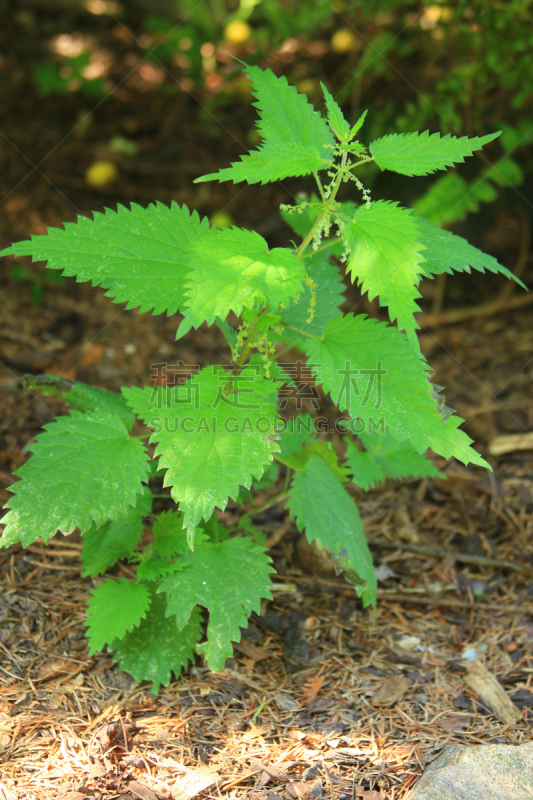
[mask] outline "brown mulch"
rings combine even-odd
[[[113,665],[109,654],[88,657],[83,632],[85,605],[93,581],[80,576],[78,539],[58,537],[46,548],[38,543],[23,551],[15,547],[0,556],[3,589],[0,637],[0,796],[14,800],[38,799],[216,797],[298,800],[326,797],[402,800],[428,763],[449,743],[520,742],[530,740],[533,715],[533,454],[517,450],[493,460],[494,474],[436,460],[449,478],[389,484],[365,494],[354,489],[381,577],[375,626],[344,579],[306,573],[296,551],[298,534],[278,506],[259,513],[255,522],[268,535],[276,570],[274,599],[252,623],[223,672],[212,676],[200,662],[156,698]],[[34,308],[30,298],[7,292],[1,297],[10,333],[11,365],[3,368],[2,416],[12,424],[2,434],[1,471],[7,500],[10,470],[26,460],[24,449],[43,423],[63,408],[59,400],[31,397],[21,389],[15,362],[45,352],[42,368],[111,387],[147,381],[151,354],[224,363],[224,351],[205,343],[214,333],[206,330],[177,347],[171,339],[176,322],[119,310],[97,290],[48,288],[46,308]],[[526,313],[476,320],[465,327],[424,332],[423,344],[453,407],[461,409],[484,451],[494,435],[533,429],[530,367],[533,344]],[[499,721],[467,682],[465,656],[477,655],[511,698],[522,719],[509,724]],[[67,322],[57,346],[47,349],[46,325],[73,310],[85,321],[81,341],[71,341]],[[254,503],[262,506],[280,487],[256,492]],[[236,518],[232,505],[222,517],[229,523]]]
[[[479,475],[464,486],[463,475],[443,499],[441,489],[420,483],[411,493],[409,512],[419,542],[438,541],[444,553],[433,559],[408,551],[417,545],[401,539],[393,519],[398,487],[391,486],[360,501],[369,537],[394,545],[394,550],[372,545],[377,565],[391,571],[381,586],[375,627],[344,580],[305,575],[293,555],[296,533],[293,529],[271,551],[279,570],[273,602],[250,625],[223,673],[211,674],[199,663],[156,698],[126,675],[119,673],[107,654],[88,657],[83,632],[85,602],[93,582],[79,577],[79,543],[59,538],[46,548],[36,543],[24,552],[8,551],[2,557],[4,594],[1,604],[0,744],[2,759],[0,789],[6,798],[159,797],[265,797],[274,792],[287,800],[323,797],[404,798],[423,768],[447,743],[520,742],[531,739],[532,706],[533,616],[531,516],[511,510],[517,499],[514,489],[497,499]],[[464,655],[475,650],[491,673],[496,676],[523,716],[514,724],[501,723],[466,684]],[[524,572],[461,564],[451,543],[458,534],[468,543],[492,541],[489,556],[518,561]],[[267,532],[277,525],[257,520]]]

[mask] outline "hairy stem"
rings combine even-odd
[[[315,178],[320,194],[321,197],[323,202],[325,202],[325,198],[323,189],[318,172],[314,172],[313,174]]]
[[[301,257],[304,251],[315,235],[316,231],[319,230],[325,217],[326,217],[329,212],[329,208],[323,208],[317,219],[313,225],[311,229],[305,237],[300,245],[295,252],[296,257]]]
[[[315,335],[286,323],[280,321],[278,324],[286,328],[297,332],[310,338],[318,339],[319,337]]]
[[[341,184],[345,169],[348,156],[348,152],[343,152],[340,166],[337,166],[337,173],[331,193],[324,205],[316,221],[295,252],[296,257],[301,257],[307,246],[313,239],[317,231],[319,231],[325,218],[332,211],[336,196]],[[323,200],[324,198],[322,188],[317,174],[316,176]]]
[[[338,172],[336,177],[334,186],[330,195],[329,202],[333,203],[335,200],[338,191],[340,187],[346,166],[346,164],[348,157],[348,152],[343,152],[342,154],[340,167],[338,168]]]
[[[305,255],[301,256],[302,259],[309,258],[316,253],[320,251],[330,247],[338,243],[342,243],[343,240],[342,237],[335,237],[320,246],[312,252]],[[349,217],[345,216],[347,220],[352,221]],[[344,216],[346,215],[341,215]]]
[[[260,318],[266,309],[264,309],[256,315],[252,328],[244,344],[241,352],[235,366],[230,374],[230,377],[223,390],[224,395],[227,396],[230,390],[234,378],[241,370],[249,353],[253,346],[260,327]]]

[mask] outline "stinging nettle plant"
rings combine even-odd
[[[424,133],[391,134],[363,146],[358,137],[367,112],[351,127],[325,86],[326,119],[283,78],[255,67],[247,68],[258,108],[262,145],[229,167],[197,179],[258,183],[314,174],[318,195],[281,211],[302,241],[298,246],[271,249],[259,233],[234,227],[215,230],[195,212],[174,203],[108,210],[6,248],[0,255],[31,256],[66,275],[104,287],[112,299],[144,312],[182,314],[177,339],[205,322],[219,326],[231,350],[230,368],[208,367],[173,385],[123,388],[119,394],[52,376],[28,376],[28,387],[64,398],[73,411],[48,424],[32,446],[33,455],[18,471],[0,544],[28,544],[80,528],[84,576],[100,576],[120,558],[136,565],[136,578],[100,578],[89,600],[87,628],[91,654],[107,645],[120,665],[138,680],[152,680],[155,693],[201,652],[212,670],[221,670],[249,617],[271,593],[271,564],[262,534],[252,525],[249,511],[230,530],[221,524],[214,509],[224,509],[229,499],[245,499],[254,481],[272,487],[277,481],[277,465],[284,465],[287,479],[281,495],[300,532],[330,552],[366,606],[376,606],[376,577],[357,507],[347,490],[350,481],[365,490],[386,479],[440,474],[424,455],[428,447],[441,456],[489,467],[459,427],[462,421],[447,408],[420,349],[416,333],[420,281],[443,272],[488,270],[515,277],[492,257],[394,202],[373,201],[353,170],[372,160],[381,168],[408,176],[429,174],[460,162],[499,134],[473,138]],[[278,390],[299,392],[289,365],[276,362],[274,342],[302,351],[309,371],[339,409],[339,427],[345,435],[345,459],[317,435],[315,420],[303,413],[284,426],[278,412]],[[343,289],[342,276],[331,255],[371,299],[377,296],[396,326],[339,310]],[[179,510],[155,514],[149,478],[161,474]],[[362,202],[337,202],[339,187],[353,181]],[[143,547],[143,519],[153,516],[153,541]],[[152,432],[132,436],[136,417]],[[142,440],[157,444],[152,461]],[[226,321],[231,312],[240,319],[236,330]]]

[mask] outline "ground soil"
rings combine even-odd
[[[448,743],[521,742],[530,740],[533,707],[533,450],[516,448],[498,457],[489,453],[494,438],[533,430],[533,331],[521,290],[510,292],[497,276],[467,275],[423,287],[421,344],[450,405],[466,420],[466,429],[495,469],[492,473],[434,459],[449,478],[388,484],[365,494],[353,487],[381,577],[375,626],[343,578],[307,571],[296,550],[298,534],[282,507],[275,506],[254,520],[266,532],[277,571],[274,599],[250,625],[223,672],[212,676],[200,661],[156,697],[117,669],[108,653],[88,657],[83,631],[85,604],[94,581],[80,575],[80,541],[76,535],[1,553],[0,704],[0,796],[7,799],[223,797],[297,800],[326,797],[403,800],[427,763]],[[0,82],[3,103],[0,246],[87,213],[120,203],[177,200],[208,214],[227,209],[237,224],[256,228],[274,244],[288,244],[289,234],[275,211],[299,186],[197,188],[190,181],[237,156],[253,118],[246,106],[219,110],[223,136],[198,113],[198,99],[184,92],[168,97],[143,83],[142,69],[127,75],[122,50],[135,47],[115,35],[112,49],[124,71],[122,89],[100,102],[82,96],[39,98],[27,66],[30,52],[44,47],[38,13],[23,45],[0,65],[10,79]],[[0,296],[0,462],[1,502],[8,500],[13,471],[28,458],[28,446],[44,424],[66,409],[61,401],[34,395],[21,386],[23,373],[52,373],[111,389],[150,382],[151,365],[163,362],[226,363],[230,354],[215,329],[203,328],[176,344],[177,319],[142,315],[111,302],[102,291],[68,280],[61,286],[50,284],[41,265],[35,265],[32,281],[12,277],[14,259],[4,258]],[[530,209],[527,199],[514,195],[474,222],[477,241],[532,285],[533,271],[529,247]],[[466,683],[468,658],[475,650],[521,714],[517,722],[501,722]],[[117,132],[139,143],[137,157],[119,160],[120,181],[106,190],[89,189],[84,171]],[[350,285],[343,311],[380,312]],[[3,39],[19,33],[21,24],[3,15]],[[263,505],[279,488],[257,491],[252,503]],[[230,504],[222,518],[235,520],[238,510]],[[35,284],[42,284],[42,297],[35,303]],[[61,33],[60,20],[49,33]],[[115,569],[129,575],[127,564]]]

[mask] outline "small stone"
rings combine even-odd
[[[273,697],[277,707],[282,711],[289,712],[295,711],[299,706],[299,705],[289,694],[280,692]]]
[[[526,800],[533,797],[533,741],[518,746],[507,744],[470,746],[454,745],[445,747],[443,753],[427,767],[412,793],[408,796],[408,800],[498,800]]]
[[[374,693],[371,700],[371,706],[378,707],[389,708],[401,699],[405,693],[410,688],[411,684],[410,679],[399,675],[390,675],[384,682]]]

